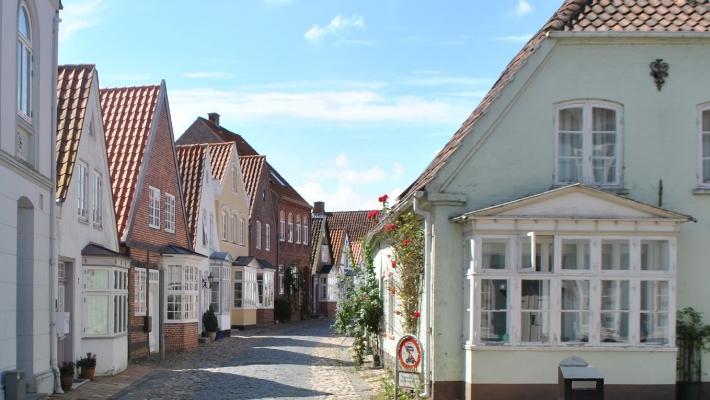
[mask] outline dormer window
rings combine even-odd
[[[565,103],[558,106],[556,114],[556,184],[582,183],[599,186],[617,186],[621,184],[621,164],[620,160],[621,148],[621,108],[613,103],[595,101]]]

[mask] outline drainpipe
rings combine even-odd
[[[57,304],[56,294],[58,290],[57,254],[58,252],[56,248],[57,244],[56,237],[57,233],[55,189],[57,180],[56,175],[56,154],[53,140],[52,145],[50,170],[52,186],[50,190],[50,195],[48,201],[50,218],[49,259],[49,273],[51,281],[49,286],[50,318],[49,330],[50,350],[50,367],[52,371],[54,379],[54,392],[59,394],[64,393],[61,387],[60,374],[57,362],[56,310]],[[52,65],[53,69],[52,80],[56,86],[57,78],[58,52],[58,36],[59,10],[57,10],[53,19],[53,54]],[[56,90],[52,90],[52,104],[51,121],[52,137],[56,139],[57,113],[57,105]]]
[[[425,381],[424,392],[420,394],[420,397],[429,397],[431,394],[431,330],[430,326],[431,322],[431,259],[431,248],[433,235],[432,232],[432,219],[431,212],[421,209],[421,202],[425,195],[424,191],[418,191],[414,193],[413,204],[413,211],[424,218],[425,228],[424,267],[424,287],[426,290],[424,298],[425,321],[423,369]]]

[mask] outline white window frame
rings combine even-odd
[[[197,322],[199,317],[198,307],[199,287],[200,273],[198,267],[187,264],[174,263],[166,266],[165,293],[166,298],[165,321],[168,323],[176,323]],[[180,305],[179,310],[174,308],[170,311],[170,305]]]
[[[279,214],[280,219],[279,222],[279,239],[281,242],[285,242],[286,237],[285,230],[285,225],[286,223],[285,218],[285,214],[283,210],[281,210]]]
[[[244,217],[240,216],[239,221],[240,226],[239,228],[240,230],[239,243],[242,246],[246,245],[245,244],[245,221]]]
[[[698,105],[698,138],[699,142],[698,149],[698,169],[697,178],[699,187],[710,188],[710,176],[705,178],[703,164],[705,160],[710,160],[710,154],[704,154],[703,143],[703,139],[706,135],[710,138],[710,130],[706,131],[703,128],[703,113],[710,113],[710,102]]]
[[[103,227],[103,191],[102,193],[103,185],[103,178],[101,173],[95,170],[92,175],[92,220],[94,227],[99,228]]]
[[[231,238],[231,242],[236,244],[238,239],[237,238],[237,217],[235,214],[231,214],[230,217]]]
[[[221,226],[222,228],[221,233],[221,237],[222,241],[227,241],[228,235],[227,236],[228,230],[228,214],[226,210],[222,210],[222,222]]]
[[[214,312],[218,314],[228,314],[231,307],[229,303],[231,286],[230,283],[230,266],[214,265],[210,267],[210,272],[213,276],[214,280],[210,289],[210,305],[215,306]]]
[[[149,187],[149,210],[148,221],[149,227],[156,229],[160,229],[160,215],[161,193],[160,189],[150,186]]]
[[[621,104],[602,100],[574,100],[557,104],[554,106],[554,181],[556,185],[566,185],[576,183],[580,183],[603,187],[623,187],[623,172],[624,164],[623,159],[624,149],[623,145],[624,141],[623,136],[624,131],[623,120],[623,107]],[[592,147],[593,140],[592,129],[593,120],[592,113],[592,108],[602,108],[612,110],[616,113],[616,152],[617,156],[616,169],[616,178],[615,182],[599,184],[595,183],[593,178]],[[578,182],[560,181],[559,160],[559,138],[560,134],[559,119],[559,112],[569,108],[582,108],[582,174]]]
[[[238,175],[236,166],[232,165],[231,170],[232,175],[231,179],[232,183],[232,192],[236,193],[238,189]]]
[[[303,233],[302,242],[303,245],[308,245],[308,224],[306,223],[305,222],[302,226]],[[304,219],[306,218],[305,216]]]
[[[288,243],[293,243],[294,236],[293,227],[293,214],[289,212],[288,217],[288,228],[287,237]]]
[[[82,337],[114,337],[127,334],[128,328],[128,271],[124,268],[100,267],[96,266],[87,265],[83,267],[84,274],[83,285],[83,316]],[[102,332],[96,331],[89,330],[90,316],[91,312],[89,310],[90,298],[103,298],[105,308],[98,311],[105,316],[105,328]],[[88,276],[93,273],[101,273],[107,275],[106,286],[102,287],[92,287],[88,285],[90,281]]]
[[[469,286],[473,285],[473,290],[468,292],[469,298],[464,300],[469,314],[463,318],[470,325],[463,329],[466,346],[487,346],[558,347],[562,348],[578,346],[596,348],[635,347],[648,349],[673,347],[675,342],[676,282],[677,260],[677,239],[673,237],[641,232],[626,236],[615,234],[598,234],[586,236],[558,234],[554,236],[554,262],[551,272],[519,270],[521,259],[520,244],[515,239],[524,233],[508,235],[476,235],[468,237],[471,251],[470,258],[470,268],[464,276]],[[507,279],[510,292],[508,299],[509,341],[505,343],[493,342],[484,342],[480,340],[480,291],[482,279]],[[546,343],[521,342],[521,294],[522,280],[550,280],[549,339]],[[602,281],[609,280],[629,280],[630,299],[629,310],[629,340],[623,343],[601,342],[601,309]],[[641,281],[668,281],[668,339],[666,344],[640,343],[640,311]],[[561,284],[562,280],[585,280],[589,282],[589,342],[561,342]],[[514,256],[506,269],[483,269],[479,250],[482,238],[501,238],[510,237],[511,252]],[[590,270],[561,270],[561,243],[562,239],[590,239]],[[641,240],[667,240],[669,248],[669,267],[667,271],[641,270]],[[601,263],[602,240],[629,240],[630,269],[626,270],[602,270]],[[471,311],[469,304],[475,305]],[[554,235],[546,232],[545,235]]]
[[[135,315],[138,316],[145,316],[147,309],[146,295],[147,281],[147,270],[143,268],[136,268],[135,271]]]
[[[262,242],[261,221],[257,220],[256,222],[255,237],[255,241],[256,241],[255,245],[256,249],[261,249]]]
[[[202,218],[201,225],[202,233],[201,231],[202,239],[202,245],[206,247],[209,243],[209,235],[207,229],[207,213],[206,209],[202,209]]]
[[[296,215],[296,226],[295,230],[296,234],[295,242],[296,244],[300,244],[301,242],[301,217],[300,215]]]
[[[19,5],[17,17],[18,26],[17,33],[17,54],[22,55],[16,60],[17,74],[17,81],[16,104],[17,114],[28,123],[32,124],[33,113],[32,111],[34,75],[33,45],[32,40],[33,28],[32,15],[25,1],[21,1]],[[20,33],[19,24],[19,19],[20,13],[24,13],[27,20],[29,38]]]
[[[175,221],[176,209],[175,196],[169,193],[165,193],[165,231],[171,233],[175,233]]]
[[[76,187],[77,191],[77,212],[80,220],[87,222],[89,218],[89,172],[88,166],[84,161],[79,161],[76,166],[77,183]]]
[[[265,224],[265,249],[266,251],[270,251],[271,249],[271,237],[270,224],[266,223],[268,224]]]

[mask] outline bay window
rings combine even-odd
[[[167,322],[192,322],[197,321],[198,317],[197,303],[199,292],[199,272],[197,267],[190,265],[168,265],[166,269],[166,280],[167,286],[166,290],[167,300]]]
[[[550,329],[550,280],[530,280],[524,279],[521,285],[521,342],[535,342],[544,343],[549,341]]]
[[[482,260],[482,265],[484,269],[505,269],[509,250],[509,244],[511,242],[507,239],[501,239],[492,238],[488,239],[483,239],[481,244]]]
[[[561,244],[561,249],[562,253],[561,258],[561,265],[562,269],[585,270],[589,270],[591,265],[590,256],[590,245],[589,240],[583,239],[562,239]]]
[[[556,180],[557,184],[582,183],[603,186],[611,186],[620,185],[621,155],[620,107],[612,103],[596,101],[566,103],[557,107],[556,128],[557,143],[556,166]]]
[[[229,290],[230,268],[226,266],[210,266],[210,272],[214,279],[211,284],[210,299],[210,303],[215,313],[224,313],[228,312],[229,306]]]
[[[508,341],[508,281],[499,279],[483,279],[480,286],[481,298],[480,325],[480,340],[492,342],[504,342]]]
[[[83,302],[84,306],[83,331],[83,337],[100,337],[121,335],[127,333],[128,309],[128,272],[122,268],[113,268],[84,266],[84,279]]]
[[[669,340],[669,289],[667,281],[641,281],[640,330],[640,342],[654,344],[667,344]]]
[[[257,274],[255,269],[247,267],[235,267],[233,270],[233,308],[240,309],[252,309],[256,308],[258,299]]]
[[[262,272],[256,272],[256,279],[257,303],[259,308],[272,308],[274,304],[274,273],[271,271],[264,271]]]
[[[630,255],[629,240],[608,240],[604,239],[602,242],[601,265],[603,270],[629,270],[630,266]]]
[[[669,267],[669,243],[665,240],[641,240],[641,269],[645,271],[668,271]]]
[[[234,271],[233,290],[233,304],[234,308],[242,308],[243,304],[244,287],[243,276],[244,275],[243,271]]]
[[[590,280],[563,280],[561,284],[561,342],[589,342],[590,312]]]
[[[601,294],[601,315],[600,313],[601,324],[600,341],[608,343],[624,343],[629,341],[629,321],[630,299],[630,282],[627,280],[603,280]]]

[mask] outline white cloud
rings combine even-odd
[[[378,189],[387,182],[400,178],[404,170],[404,166],[398,163],[394,165],[391,172],[377,165],[365,166],[355,165],[347,154],[342,153],[329,160],[325,161],[306,177],[306,182],[296,188],[308,202],[325,201],[327,211],[350,210],[361,210],[378,209],[382,206],[377,202],[377,197],[383,193]],[[393,199],[401,193],[401,188],[394,188],[386,193]]]
[[[344,31],[352,28],[363,29],[365,25],[364,18],[354,13],[351,17],[343,17],[340,15],[335,16],[326,26],[322,27],[317,24],[312,25],[304,34],[304,38],[309,41],[316,43],[320,43],[326,36],[333,35],[337,35]]]
[[[533,35],[533,33],[527,33],[529,34],[517,35],[513,35],[493,38],[492,40],[499,41],[509,42],[514,43],[525,43],[531,39]]]
[[[228,73],[219,71],[196,71],[192,72],[186,72],[181,75],[186,78],[207,79],[213,79],[231,77],[229,76],[233,75]]]
[[[531,5],[528,1],[524,0],[518,0],[515,11],[516,16],[521,17],[530,13],[533,9]]]
[[[59,26],[58,38],[60,43],[65,41],[73,34],[79,31],[98,25],[100,21],[98,14],[104,0],[88,0],[81,2],[73,2],[66,5],[60,13],[61,22]]]

